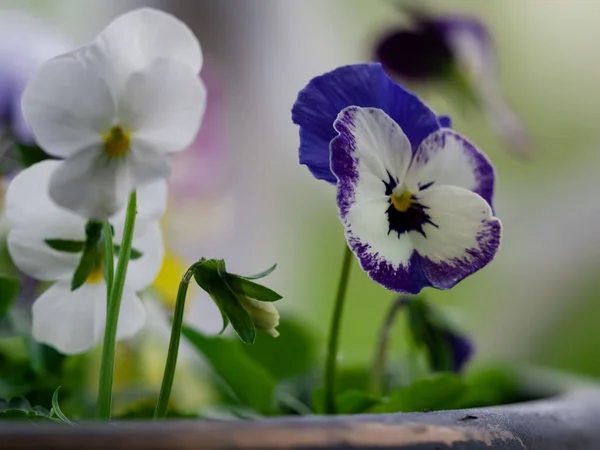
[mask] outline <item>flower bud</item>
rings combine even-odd
[[[262,302],[240,295],[238,298],[242,306],[248,313],[257,329],[261,330],[269,334],[273,337],[278,337],[279,334],[276,328],[279,324],[279,314],[273,303],[269,302]]]

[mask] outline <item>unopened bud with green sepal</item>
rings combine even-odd
[[[259,274],[245,277],[240,275],[227,272],[224,260],[208,259],[201,258],[194,266],[194,278],[199,286],[208,293],[220,310],[223,320],[223,330],[230,324],[242,341],[248,344],[254,343],[257,329],[265,332],[274,337],[279,336],[276,328],[279,322],[279,313],[272,303],[283,298],[278,293],[252,280],[258,279],[268,275],[275,269],[275,265],[267,270]]]
[[[256,328],[265,332],[273,337],[277,337],[280,335],[276,329],[279,323],[280,316],[278,311],[273,303],[260,301],[240,295],[238,298],[241,304],[250,316]]]

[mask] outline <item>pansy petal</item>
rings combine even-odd
[[[436,19],[429,22],[431,26],[438,30],[439,33],[443,35],[446,41],[452,49],[457,61],[469,74],[472,78],[476,79],[494,73],[496,69],[495,53],[492,39],[484,24],[478,19],[472,17],[457,15],[448,15]]]
[[[501,239],[501,222],[492,215],[491,206],[480,196],[460,187],[452,186],[441,186],[424,190],[418,201],[426,207],[430,222],[423,225],[423,234],[411,233],[411,239],[418,254],[423,273],[431,286],[440,289],[449,289],[463,279],[487,265],[494,257],[499,247]]]
[[[93,284],[85,284],[75,291],[71,291],[69,281],[59,281],[45,291],[33,304],[32,314],[33,318],[32,331],[34,337],[37,341],[51,346],[65,354],[78,354],[91,349],[100,343],[103,338],[106,314],[106,286],[104,282]],[[145,311],[143,305],[135,293],[129,288],[125,287],[122,299],[117,335],[117,339],[124,339],[132,336],[142,327],[145,320]]]
[[[376,59],[381,62],[389,73],[400,78],[422,81],[433,79],[442,76],[443,72],[452,61],[452,50],[441,33],[435,28],[425,24],[417,29],[406,29],[394,30],[384,35],[378,44],[375,53]]]
[[[476,193],[483,197],[491,205],[494,191],[494,169],[488,158],[471,143],[458,133],[449,129],[442,129],[429,136],[419,147],[406,177],[406,184],[411,192],[418,192],[423,189],[444,185],[458,186]]]
[[[27,120],[39,145],[49,154],[64,158],[69,157],[81,149],[95,145],[100,145],[102,141],[102,133],[111,126],[115,111],[115,106],[108,85],[74,53],[61,56],[44,63],[33,77],[24,92],[22,102],[24,116]]]
[[[42,161],[20,172],[9,185],[6,195],[6,214],[11,228],[8,239],[8,244],[12,259],[21,270],[29,275],[41,280],[56,280],[70,277],[78,262],[78,255],[53,250],[45,243],[45,239],[58,239],[85,240],[85,221],[79,216],[56,205],[50,198],[48,192],[51,177],[55,170],[61,163],[57,161]]]
[[[346,237],[348,244],[360,263],[362,269],[366,271],[370,278],[390,290],[415,294],[428,285],[419,265],[415,260],[414,246],[408,233],[399,235],[390,231],[386,212],[390,205],[386,198],[376,200],[366,201],[353,207],[344,221]]]
[[[441,127],[444,128],[452,128],[452,118],[448,115],[442,115],[438,116],[438,121]]]
[[[531,139],[524,124],[510,106],[502,94],[500,84],[497,77],[498,71],[494,47],[491,36],[483,23],[475,18],[464,16],[451,16],[437,19],[436,25],[446,37],[456,55],[458,62],[473,81],[479,92],[484,112],[489,118],[495,130],[518,156],[530,157],[531,149]]]
[[[133,146],[138,141],[152,147],[158,152],[169,153],[186,149],[193,141],[199,129],[206,105],[206,91],[202,82],[188,66],[178,61],[164,58],[156,61],[142,71],[134,73],[127,81],[119,114],[125,124],[133,130],[134,138]]]
[[[410,143],[400,127],[381,109],[352,106],[341,111],[333,126],[340,133],[331,141],[331,169],[339,181],[337,199],[341,217],[344,219],[353,205],[374,199],[387,199],[386,192],[392,182],[394,187],[402,182],[410,164],[412,153]]]
[[[61,163],[52,176],[50,182],[50,196],[58,205],[76,212],[83,217],[92,220],[106,220],[115,214],[124,207],[130,193],[134,188],[127,162],[121,159],[107,157],[103,152],[102,147],[90,147],[77,153]]]
[[[378,63],[370,63],[345,66],[315,78],[300,92],[292,110],[292,121],[300,127],[300,144],[299,155],[301,164],[305,164],[316,178],[335,183],[336,179],[330,169],[329,142],[337,135],[332,125],[341,110],[349,106],[372,107],[381,109],[397,123],[408,138],[414,152],[423,139],[440,128],[436,115],[414,95],[391,80]]]
[[[162,234],[160,224],[156,222],[149,226],[143,234],[137,234],[137,226],[132,245],[133,248],[141,252],[141,257],[137,259],[132,259],[129,264],[126,281],[127,285],[137,292],[144,290],[154,281],[162,265],[164,254],[164,247]],[[115,241],[117,244],[121,241]]]
[[[135,226],[135,236],[141,236],[158,221],[159,221],[166,211],[168,190],[166,180],[159,180],[144,185],[137,189],[137,212]],[[114,237],[117,242],[121,242],[126,215],[126,207],[123,207],[110,221],[114,228]]]
[[[128,283],[124,287],[121,303],[121,309],[119,315],[119,320],[117,330],[117,340],[129,339],[135,336],[144,326],[146,319],[146,309],[141,299],[134,289]],[[98,332],[102,338],[104,337],[105,319],[104,315],[100,321],[96,321],[97,327],[100,327]],[[98,310],[97,315],[102,314],[102,311]],[[104,312],[106,309],[106,304],[104,303]],[[96,303],[97,307],[100,304]]]
[[[161,58],[167,58],[174,59],[189,66],[194,75],[199,73],[202,66],[203,59],[199,41],[187,25],[172,15],[162,11],[150,8],[140,8],[121,15],[107,26],[98,36],[94,43],[112,62],[111,67],[122,69],[115,73],[124,83],[129,73],[142,70],[155,60]]]
[[[39,280],[45,280],[52,281],[62,279],[69,279],[73,274],[79,262],[80,254],[56,251],[49,247],[45,242],[45,238],[47,238],[39,228],[31,229],[14,229],[9,232],[7,240],[8,249],[10,253],[12,261],[24,273]],[[73,239],[73,236],[63,236],[67,233],[61,233],[64,239]],[[85,230],[82,226],[81,231]]]

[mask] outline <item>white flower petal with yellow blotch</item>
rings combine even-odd
[[[75,291],[71,291],[69,281],[58,281],[46,290],[34,303],[32,309],[32,333],[35,340],[53,347],[65,354],[76,354],[84,352],[103,342],[106,316],[106,283],[101,278],[94,282],[88,282]],[[117,340],[132,338],[143,326],[146,318],[146,312],[143,304],[138,295],[130,286],[126,285],[123,291],[117,331]]]
[[[45,242],[49,239],[63,239],[83,242],[86,238],[85,231],[86,222],[80,216],[55,204],[48,195],[48,187],[53,174],[65,163],[58,161],[45,161],[36,164],[18,174],[8,187],[6,198],[6,212],[9,223],[8,246],[12,258],[18,268],[34,278],[56,282],[33,303],[33,333],[35,338],[56,348],[65,353],[78,353],[89,349],[101,342],[106,310],[106,286],[103,279],[101,267],[97,267],[80,288],[70,291],[71,280],[80,260],[81,254],[56,251]],[[146,314],[136,293],[146,288],[153,282],[161,266],[164,254],[162,235],[158,221],[166,209],[166,182],[160,180],[139,189],[138,219],[132,247],[142,254],[139,258],[131,260],[128,268],[119,321],[118,339],[130,337],[143,326]],[[124,214],[121,210],[110,222],[115,229],[114,244],[119,245],[121,241]]]
[[[50,185],[50,195],[56,203],[77,213],[86,219],[105,220],[124,207],[129,193],[157,179],[167,179],[171,169],[170,154],[187,148],[193,141],[200,127],[206,104],[206,90],[198,75],[202,60],[200,48],[191,31],[181,22],[165,13],[147,9],[129,12],[111,24],[93,43],[46,62],[31,80],[23,95],[23,112],[38,143],[48,154],[66,159],[65,164],[54,176]],[[165,32],[155,43],[159,31]]]

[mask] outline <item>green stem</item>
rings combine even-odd
[[[326,360],[325,373],[325,414],[336,414],[335,393],[336,367],[341,323],[347,288],[352,258],[352,253],[349,247],[346,245],[344,256],[337,292],[331,324]]]
[[[370,377],[370,390],[372,394],[377,396],[382,395],[382,379],[386,364],[390,338],[390,334],[397,315],[400,311],[408,302],[409,298],[405,296],[399,296],[392,304],[385,317],[384,322],[380,330],[375,356],[372,363]]]
[[[123,292],[131,250],[137,210],[137,198],[134,190],[129,197],[123,234],[115,275],[113,280],[108,303],[103,347],[102,352],[98,398],[98,414],[101,419],[110,420],[112,393],[112,386],[114,370],[114,361],[118,320]]]
[[[109,309],[111,290],[112,290],[114,275],[114,250],[112,228],[109,222],[107,220],[103,225],[104,244],[105,248],[104,255],[104,261],[105,277],[107,288],[107,314]]]
[[[186,296],[189,284],[192,277],[195,265],[192,265],[185,273],[180,283],[177,295],[168,352],[165,368],[158,400],[154,414],[154,420],[165,418],[167,411],[175,373],[184,314]]]

